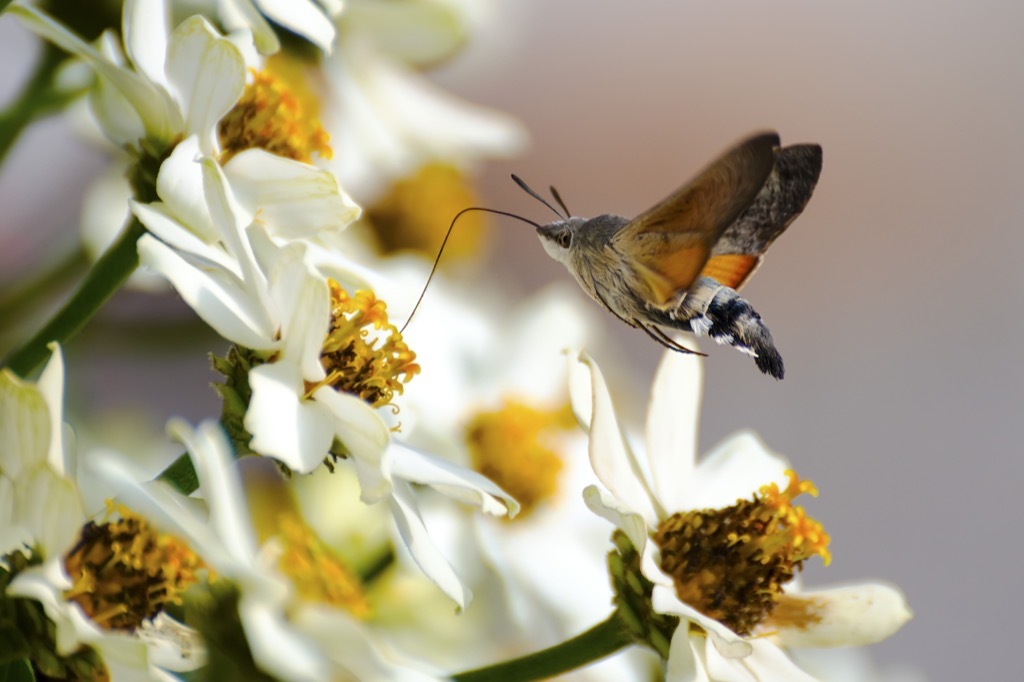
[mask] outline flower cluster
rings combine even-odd
[[[124,0],[119,21],[86,40],[87,17],[19,0],[3,11],[65,55],[26,88],[25,102],[35,101],[37,84],[108,144],[111,163],[88,199],[82,248],[97,257],[85,281],[41,332],[10,353],[0,374],[0,673],[3,679],[147,679],[412,680],[547,677],[585,666],[587,679],[810,680],[789,649],[865,645],[892,635],[910,616],[901,592],[879,582],[810,591],[798,584],[805,563],[830,560],[830,537],[796,500],[818,490],[755,436],[742,431],[700,459],[695,447],[702,378],[700,357],[667,352],[652,386],[644,454],[633,450],[599,366],[587,351],[599,341],[576,292],[557,287],[539,292],[518,306],[467,272],[440,272],[414,326],[405,329],[441,232],[456,211],[473,203],[472,175],[477,161],[519,151],[526,135],[511,117],[457,100],[426,81],[420,72],[456,52],[476,27],[472,3],[447,0],[295,0],[226,0],[216,3]],[[64,348],[119,287],[139,285],[189,306],[215,373],[219,411],[193,424],[175,417],[150,441],[126,445],[93,425],[97,404],[66,410]],[[482,257],[481,222],[455,248],[464,261]],[[160,347],[190,354],[195,350],[176,336]],[[177,459],[154,457],[155,443],[176,448]],[[91,433],[92,446],[78,447],[75,434]]]

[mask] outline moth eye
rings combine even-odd
[[[571,246],[572,236],[570,232],[561,232],[556,236],[556,240],[560,247],[567,249]]]

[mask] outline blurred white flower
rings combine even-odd
[[[701,361],[697,356],[666,352],[653,385],[647,420],[647,459],[636,458],[619,428],[603,376],[594,361],[583,352],[570,360],[570,386],[573,407],[581,424],[590,431],[590,462],[605,489],[593,485],[584,492],[589,508],[624,531],[639,554],[642,574],[653,583],[652,606],[656,613],[673,615],[683,619],[672,636],[668,659],[668,680],[697,678],[716,680],[811,680],[766,635],[774,634],[783,644],[800,633],[802,645],[827,646],[857,645],[880,640],[895,632],[910,616],[901,593],[885,585],[866,583],[839,590],[797,593],[781,591],[806,559],[817,553],[827,559],[827,535],[790,500],[803,492],[813,492],[751,433],[737,434],[696,463],[696,425],[700,407]]]
[[[105,595],[109,578],[83,562],[83,554],[92,550],[91,559],[99,564],[110,548],[102,546],[106,524],[93,524],[84,512],[76,479],[76,464],[71,430],[63,423],[63,357],[57,344],[36,385],[22,381],[6,369],[0,372],[0,482],[0,546],[6,569],[16,571],[5,594],[37,601],[54,625],[54,661],[61,659],[60,665],[77,665],[71,662],[84,645],[95,651],[111,680],[175,679],[163,670],[191,670],[202,664],[203,654],[192,633],[164,615],[134,612],[135,603],[118,602],[135,588],[122,583]],[[110,621],[123,615],[139,626],[111,625]],[[18,553],[29,562],[19,567]],[[103,613],[96,607],[101,604],[111,610]],[[161,589],[169,590],[174,587],[164,582]],[[92,665],[79,660],[78,665]]]
[[[283,547],[274,540],[261,544],[257,540],[227,439],[217,422],[207,421],[194,430],[182,421],[173,421],[168,427],[173,436],[185,444],[198,475],[204,506],[160,483],[140,483],[130,464],[108,455],[94,460],[95,472],[118,490],[122,499],[149,516],[153,523],[186,539],[220,579],[229,581],[238,590],[237,611],[254,661],[259,668],[281,679],[308,681],[332,680],[347,676],[363,679],[430,680],[434,678],[389,659],[367,631],[345,610],[301,597],[297,586],[277,567]]]
[[[343,151],[327,164],[337,174],[346,188],[364,205],[372,203],[395,180],[409,176],[426,163],[437,161],[466,170],[477,158],[510,156],[525,147],[527,136],[522,126],[508,115],[462,101],[436,87],[417,72],[421,67],[451,53],[467,39],[473,13],[473,4],[443,0],[404,0],[386,3],[356,0],[349,3],[339,19],[338,49],[323,63],[326,93],[323,120],[336,148]]]
[[[325,52],[331,51],[336,34],[333,18],[342,11],[343,1],[336,0],[218,0],[221,19],[229,29],[247,28],[252,31],[256,45],[261,53],[270,54],[280,50],[280,42],[273,28],[266,18],[307,39]]]
[[[163,1],[126,0],[123,9],[122,42],[109,32],[102,36],[99,49],[90,45],[33,5],[16,3],[8,11],[22,20],[28,28],[85,62],[97,73],[98,80],[90,96],[94,115],[108,139],[116,145],[138,148],[143,141],[162,150],[180,138],[195,135],[204,154],[214,154],[219,148],[216,131],[217,122],[235,103],[243,91],[246,75],[246,53],[251,51],[251,36],[222,37],[202,16],[191,16],[172,31],[168,31],[168,9]]]

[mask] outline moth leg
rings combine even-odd
[[[631,327],[636,327],[640,325],[637,322],[628,320],[619,315],[615,310],[611,308],[601,295],[595,288],[595,295],[600,303],[614,316],[622,322]]]
[[[706,354],[686,348],[670,337],[657,327],[650,327],[638,321],[636,325],[661,345],[671,350],[686,354],[694,354],[703,357],[707,357]]]

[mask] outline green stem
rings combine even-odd
[[[79,246],[48,267],[46,271],[21,285],[18,289],[0,298],[0,319],[10,322],[18,317],[23,311],[32,307],[41,300],[51,296],[67,281],[80,275],[88,265],[89,261],[83,249]]]
[[[633,643],[632,639],[616,611],[611,614],[608,619],[571,639],[542,651],[491,666],[453,675],[451,679],[456,682],[523,682],[555,676],[597,661]]]
[[[81,93],[74,91],[59,90],[53,87],[53,77],[66,56],[54,47],[47,44],[43,48],[39,61],[30,79],[26,84],[19,98],[0,113],[0,162],[4,159],[25,128],[35,121],[57,110]]]
[[[132,273],[138,265],[136,243],[146,230],[137,219],[133,219],[118,239],[93,266],[79,288],[70,299],[42,329],[19,349],[11,354],[3,364],[18,374],[25,377],[40,364],[50,353],[47,345],[54,341],[64,344],[91,319]]]

